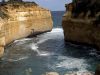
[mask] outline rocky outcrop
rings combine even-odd
[[[76,43],[80,43],[84,44],[95,45],[98,49],[100,52],[100,0],[75,0],[71,3],[66,5],[66,7],[67,11],[63,17],[62,26],[63,26],[65,39],[66,41],[70,41]]]
[[[35,3],[25,2],[17,2],[13,3],[11,2],[1,3],[0,5],[0,58],[3,55],[4,51],[4,46],[17,39],[18,39],[29,36],[30,35],[36,34],[52,30],[53,24],[50,11],[39,6]]]
[[[100,63],[97,67],[95,74],[96,75],[100,75]]]

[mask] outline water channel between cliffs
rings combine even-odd
[[[30,38],[25,38],[18,40],[16,40],[10,45],[6,48],[4,57],[2,58],[2,62],[0,62],[0,75],[28,75],[28,70],[32,72],[31,73],[30,75],[41,75],[46,73],[47,72],[57,72],[61,74],[62,75],[68,72],[74,71],[83,72],[92,71],[94,72],[96,64],[98,64],[100,62],[99,58],[96,54],[95,49],[89,47],[76,45],[70,44],[65,45],[64,40],[63,31],[61,27],[55,26],[51,32],[46,32],[48,33],[41,34],[36,37]],[[57,15],[54,15],[56,13],[53,13],[53,17],[54,22]]]

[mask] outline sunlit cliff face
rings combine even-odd
[[[25,2],[21,3],[15,3],[13,4],[8,2],[7,4],[1,6],[0,9],[1,9],[0,12],[0,41],[1,39],[0,43],[1,51],[0,51],[2,55],[0,57],[2,56],[4,51],[4,46],[17,39],[18,39],[29,36],[30,35],[36,34],[44,32],[49,31],[52,29],[53,25],[52,19],[50,11],[41,7],[40,7],[34,3],[28,2],[30,3]],[[2,47],[3,49],[1,49]]]
[[[20,21],[24,21],[28,19],[24,16],[30,13],[26,12],[18,12],[17,15],[17,20]]]

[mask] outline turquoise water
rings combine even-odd
[[[92,49],[94,48],[84,46],[76,45],[69,43],[68,42],[65,46],[63,31],[61,27],[61,19],[64,12],[54,12],[52,13],[54,22],[54,27],[52,31],[50,32],[45,33],[37,36],[38,37],[29,38],[25,38],[18,40],[16,40],[11,44],[7,47],[6,46],[5,54],[0,63],[0,75],[40,75],[45,74],[47,72],[57,72],[61,74],[59,75],[64,75],[65,73],[74,71],[77,72],[85,72],[90,71],[94,72],[97,64],[100,63],[99,57],[96,53],[95,49]],[[55,21],[56,20],[58,21]],[[30,74],[29,73],[30,71]]]

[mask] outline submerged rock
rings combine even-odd
[[[21,1],[20,3],[20,0],[17,2],[10,2],[12,1],[16,1],[14,0],[10,0],[10,1],[2,3],[0,3],[0,58],[3,55],[4,51],[4,49],[5,45],[6,45],[17,39],[18,39],[29,36],[30,35],[34,35],[48,31],[51,31],[53,26],[52,18],[51,15],[50,11],[39,6],[36,3],[32,2],[23,2]]]
[[[71,42],[81,44],[79,43],[83,44],[87,44],[95,46],[98,50],[99,52],[100,50],[100,21],[99,23],[100,19],[100,0],[75,0],[71,3],[66,5],[66,7],[67,11],[63,17],[62,24],[64,31],[64,33],[65,41],[69,41]],[[70,12],[70,14],[67,13]]]

